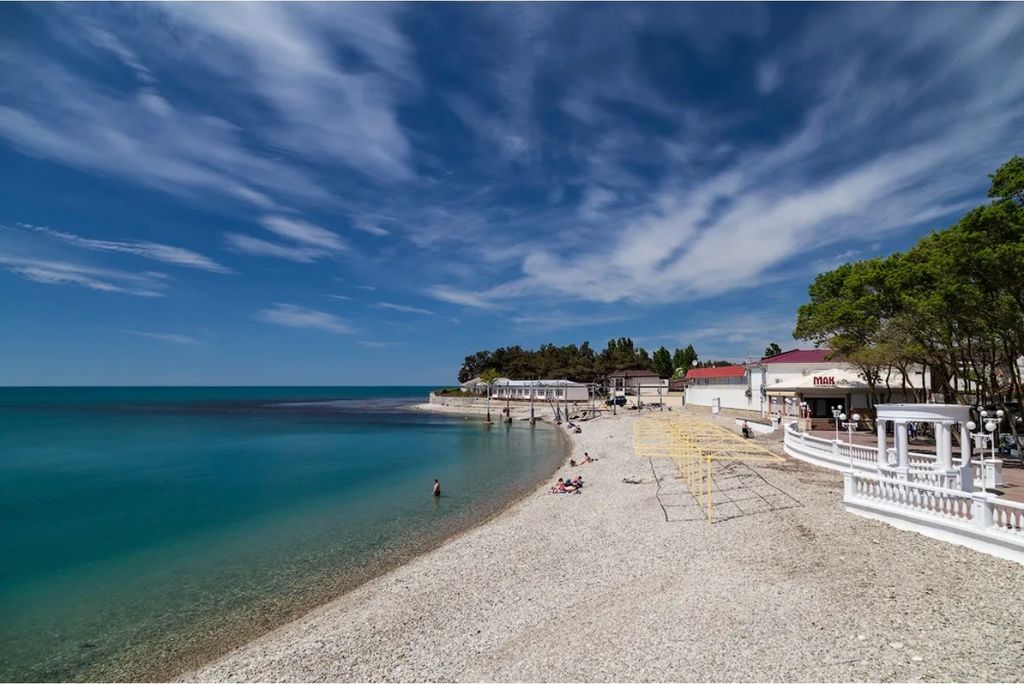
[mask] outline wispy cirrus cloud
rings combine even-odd
[[[229,232],[224,234],[225,240],[229,246],[238,251],[253,255],[279,258],[300,263],[307,263],[331,257],[347,250],[348,246],[336,233],[301,219],[290,217],[272,215],[261,217],[260,223],[265,229],[288,242],[275,242],[244,234]]]
[[[174,333],[167,333],[136,330],[122,330],[123,333],[169,343],[183,345],[194,345],[199,344],[200,340],[194,336]]]
[[[265,216],[260,219],[260,224],[266,229],[288,240],[330,252],[344,251],[348,247],[336,233],[306,221],[300,219],[281,216]]]
[[[393,348],[403,346],[403,344],[399,342],[389,341],[379,341],[361,340],[357,342],[361,346],[372,349],[382,349]]]
[[[284,303],[277,303],[270,307],[256,312],[255,317],[259,320],[281,326],[303,329],[310,329],[339,334],[348,334],[354,332],[353,328],[340,318],[329,313],[297,305]]]
[[[376,308],[392,310],[407,313],[411,313],[425,315],[434,315],[435,312],[427,309],[408,305],[397,304],[385,302],[378,302],[375,306]]]
[[[47,35],[13,39],[0,52],[0,68],[7,78],[0,99],[0,138],[28,154],[82,170],[110,175],[164,192],[208,201],[230,199],[262,211],[281,211],[294,201],[336,207],[341,203],[297,157],[343,167],[349,173],[374,183],[413,179],[412,148],[397,118],[398,105],[420,88],[411,46],[396,25],[396,7],[326,7],[268,4],[247,6],[151,5],[135,8],[104,6],[88,11],[58,5],[38,14]],[[164,78],[188,69],[191,97],[162,86]],[[103,76],[118,62],[128,68],[128,77],[113,87]],[[77,58],[61,61],[40,47],[53,44]],[[368,233],[383,230],[367,225]]]
[[[119,240],[104,240],[87,238],[67,232],[52,229],[47,227],[24,224],[18,224],[19,226],[62,241],[73,246],[90,250],[128,254],[181,267],[192,268],[218,273],[231,273],[231,270],[206,256],[185,248],[148,241]]]
[[[155,272],[135,273],[61,260],[21,257],[0,252],[0,267],[34,282],[53,285],[75,285],[98,291],[120,293],[146,297],[163,297],[166,280],[166,275]]]

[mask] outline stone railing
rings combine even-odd
[[[816,437],[797,430],[797,422],[791,422],[784,427],[784,449],[790,457],[833,469],[842,470],[852,468],[873,472],[878,471],[877,448]],[[908,457],[911,479],[920,480],[930,483],[938,482],[930,471],[935,465],[936,458],[934,454],[915,452],[909,452]],[[972,461],[976,486],[981,488],[981,462],[976,459]],[[991,467],[986,464],[990,471],[986,482],[991,486],[1001,483],[1001,478],[994,474]],[[895,457],[890,448],[889,465],[895,465]]]
[[[844,472],[844,504],[847,512],[882,521],[902,529],[914,531],[934,538],[968,547],[1024,564],[1024,504],[1000,499],[983,493],[968,493],[918,482],[899,480],[849,469]]]

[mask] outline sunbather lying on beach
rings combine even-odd
[[[570,467],[576,467],[580,465],[597,461],[598,459],[590,457],[586,451],[583,457],[578,463],[575,459],[570,459],[569,463]]]
[[[551,493],[561,494],[562,493],[577,493],[580,487],[573,485],[568,477],[563,480],[558,478],[555,485],[551,488]]]

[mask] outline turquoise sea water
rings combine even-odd
[[[554,471],[566,447],[555,430],[521,424],[488,426],[481,420],[409,411],[406,405],[425,400],[428,388],[347,388],[0,388],[0,680],[134,679],[167,677],[246,640],[494,513]],[[429,495],[434,477],[443,483],[440,500]]]

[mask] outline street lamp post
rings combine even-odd
[[[841,413],[838,417],[840,421],[843,421],[842,425],[847,429],[848,433],[849,457],[851,471],[853,468],[852,433],[855,427],[857,427],[861,418],[860,414],[854,413],[848,421],[845,413]]]
[[[841,418],[845,420],[845,416],[843,413],[843,405],[835,405],[831,410],[833,416],[835,421],[835,441],[839,442],[839,434],[840,422]]]
[[[996,434],[999,424],[1006,414],[1002,409],[992,413],[978,406],[982,425],[980,426],[971,421],[966,424],[968,431],[972,433],[972,437],[977,439],[978,445],[982,455],[979,461],[979,467],[982,483],[982,491],[987,492],[987,475],[986,460],[984,456],[984,441],[987,440],[990,447],[991,458],[989,462],[994,464],[996,460]]]

